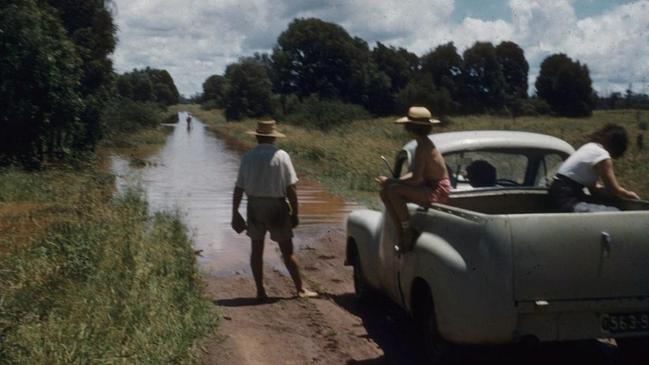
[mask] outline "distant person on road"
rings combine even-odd
[[[395,123],[404,125],[405,129],[417,140],[417,146],[412,161],[412,172],[403,176],[399,179],[380,176],[376,178],[381,187],[380,195],[387,211],[395,222],[399,236],[399,248],[405,251],[410,250],[413,243],[410,228],[410,219],[407,207],[407,202],[412,202],[424,206],[428,206],[432,203],[447,203],[451,186],[444,158],[434,144],[428,137],[432,130],[433,125],[440,123],[437,119],[432,119],[430,111],[423,107],[410,107],[406,117],[398,119]]]
[[[619,209],[608,204],[603,204],[592,197],[606,195],[626,199],[641,199],[635,192],[624,189],[618,182],[614,171],[612,159],[616,159],[624,155],[628,145],[628,135],[624,128],[615,124],[608,124],[591,135],[590,142],[582,146],[565,161],[558,170],[549,189],[549,194],[556,208],[564,212],[585,212],[618,211]],[[583,191],[584,187],[588,188],[592,196],[587,196]],[[603,185],[598,182],[602,181]]]
[[[314,297],[318,294],[304,287],[297,262],[293,252],[293,229],[299,224],[298,211],[298,200],[296,186],[298,179],[289,155],[274,145],[276,138],[282,138],[286,136],[276,130],[276,121],[258,121],[257,129],[246,133],[256,136],[258,145],[243,156],[233,194],[232,228],[239,233],[246,229],[252,245],[250,262],[257,290],[257,300],[262,302],[268,299],[263,283],[263,256],[265,233],[269,231],[271,240],[278,242],[284,261],[294,283],[298,297]],[[247,221],[242,217],[238,210],[244,191],[247,197]]]
[[[186,121],[187,125],[187,128],[188,130],[191,129],[192,116],[191,113],[187,113]]]

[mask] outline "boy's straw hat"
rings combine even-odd
[[[437,124],[442,123],[438,120],[432,118],[429,110],[424,107],[420,107],[414,106],[409,108],[407,116],[398,119],[394,122],[399,124],[410,123],[412,124],[429,125]]]
[[[277,131],[276,126],[277,123],[273,120],[267,121],[258,121],[257,127],[255,131],[247,131],[246,133],[251,135],[271,137],[277,137],[282,138],[287,136]]]

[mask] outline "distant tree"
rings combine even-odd
[[[228,85],[227,87],[227,82],[224,76],[216,75],[212,75],[206,79],[202,85],[203,91],[202,100],[201,100],[203,104],[212,106],[216,108],[223,108],[225,105],[225,100],[227,93]]]
[[[552,108],[554,112],[562,116],[577,117],[587,116],[591,115],[595,103],[594,94],[588,68],[587,66],[573,60],[564,54],[555,54],[546,58],[541,64],[540,71],[535,84],[538,96],[546,101]]]
[[[495,47],[489,42],[476,42],[472,47],[466,50],[463,54],[463,76],[464,86],[463,109],[468,112],[483,112],[493,110],[500,110],[504,106],[505,98],[505,82],[502,67],[497,57]]]
[[[435,116],[440,117],[448,114],[452,111],[453,101],[450,94],[446,88],[437,89],[434,85],[432,75],[425,73],[411,80],[410,83],[397,94],[397,107],[402,114],[412,105],[427,107]]]
[[[417,56],[403,48],[388,47],[377,41],[376,47],[371,52],[372,58],[367,65],[367,69],[370,76],[370,82],[365,85],[367,98],[366,107],[373,113],[382,115],[396,113],[396,94],[407,85],[410,80],[415,76],[418,71],[419,60]]]
[[[358,90],[356,86],[365,84],[359,77],[363,78],[362,66],[367,63],[370,57],[369,49],[366,42],[358,38],[352,38],[341,26],[312,18],[310,19],[297,19],[290,23],[289,28],[280,35],[271,57],[275,84],[274,89],[282,95],[295,94],[301,99],[310,95],[315,94],[324,99],[339,99],[344,101],[359,102],[365,90]]]
[[[166,70],[153,69],[148,67],[141,70],[135,69],[130,72],[117,76],[116,88],[118,96],[141,102],[154,102],[163,106],[167,106],[177,104],[179,100],[179,93],[172,78]]]
[[[526,99],[527,97],[529,64],[525,58],[523,50],[514,42],[505,41],[500,43],[495,49],[497,58],[502,68],[503,75],[505,82],[504,86],[506,95],[515,98]]]
[[[619,92],[613,92],[610,96],[610,108],[613,109],[617,109],[619,106],[621,98],[621,93]]]
[[[363,94],[357,100],[371,112],[380,115],[386,115],[394,112],[395,101],[390,77],[384,72],[379,70],[377,65],[371,60],[355,72],[354,80],[356,81],[354,88]]]
[[[149,73],[144,70],[140,70],[134,69],[133,71],[119,75],[117,81],[117,91],[119,96],[130,99],[134,101],[145,102],[155,102],[156,100],[153,83]]]
[[[46,155],[58,155],[71,147],[82,126],[78,123],[84,106],[79,93],[79,84],[83,73],[81,60],[77,55],[74,44],[70,41],[58,18],[54,16],[48,6],[42,6],[35,0],[18,0],[0,3],[0,131],[0,164],[6,164],[16,160],[31,166],[38,165]]]
[[[80,120],[84,128],[82,132],[75,137],[75,147],[80,148],[92,147],[102,135],[100,127],[100,113],[106,102],[110,98],[114,79],[114,74],[110,55],[114,50],[117,42],[116,33],[116,28],[110,8],[112,1],[108,0],[39,0],[38,4],[49,4],[55,11],[75,46],[76,50],[82,61],[82,75],[79,85],[79,89],[84,105]]]
[[[225,103],[225,109],[226,118],[230,120],[237,120],[246,117],[258,117],[267,116],[272,114],[272,85],[264,66],[255,60],[248,58],[227,66],[225,74],[225,78],[229,86],[226,96]]]
[[[386,46],[378,41],[376,46],[372,51],[372,58],[380,71],[384,73],[389,77],[391,85],[391,91],[396,92],[405,87],[414,76],[418,70],[419,63],[419,59],[416,54],[409,52],[403,48],[396,48],[392,46]]]
[[[448,43],[438,46],[432,51],[426,54],[421,57],[421,65],[422,71],[431,75],[433,82],[437,88],[445,88],[451,96],[456,102],[461,100],[462,84],[462,71],[463,63],[462,59],[452,41]]]
[[[156,102],[166,106],[177,104],[179,101],[179,93],[171,75],[166,70],[160,69],[154,69],[146,68],[152,83]]]

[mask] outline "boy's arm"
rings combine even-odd
[[[287,186],[287,196],[291,210],[290,215],[292,221],[293,229],[299,224],[298,209],[298,205],[297,188],[295,184]]]

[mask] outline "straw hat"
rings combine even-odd
[[[282,138],[287,136],[277,131],[276,127],[276,123],[273,119],[268,121],[258,121],[257,127],[255,131],[247,131],[246,133],[251,135],[271,137],[277,137]]]
[[[409,108],[407,116],[398,119],[394,122],[399,124],[410,123],[412,124],[429,125],[437,124],[442,123],[438,120],[432,118],[429,110],[424,107],[420,107],[414,106]]]

